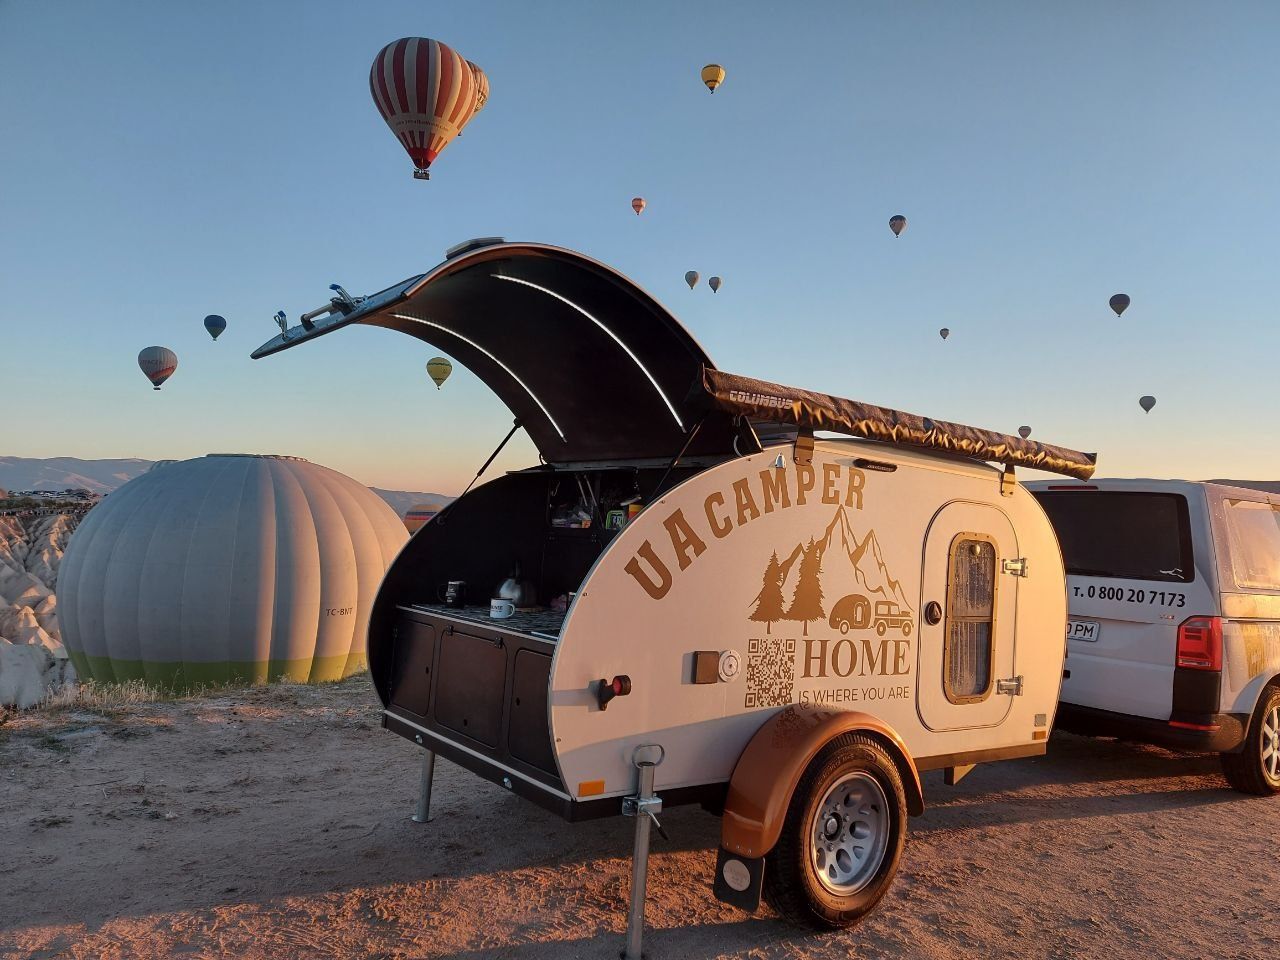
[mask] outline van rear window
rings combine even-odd
[[[1177,494],[1110,491],[1037,491],[1033,492],[1050,518],[1059,539],[1067,574],[1155,581],[1192,582],[1194,573],[1188,506],[1184,496]]]

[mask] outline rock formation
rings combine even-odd
[[[77,513],[34,516],[0,516],[0,705],[30,708],[51,691],[74,680],[74,672],[61,641],[57,615],[56,586],[58,570],[65,547],[81,516]]]

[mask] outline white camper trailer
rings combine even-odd
[[[491,386],[534,440],[544,463],[494,479],[448,505],[413,537],[389,571],[372,611],[368,657],[388,728],[427,749],[426,787],[436,753],[571,820],[621,814],[638,817],[628,955],[638,955],[648,830],[663,804],[699,802],[724,816],[714,889],[722,899],[752,911],[764,895],[788,916],[819,926],[850,926],[875,905],[895,875],[909,815],[924,810],[919,771],[945,768],[952,782],[977,763],[1044,753],[1061,681],[1066,613],[1063,567],[1053,531],[1041,508],[1013,477],[1018,464],[1084,478],[1093,471],[1092,455],[723,373],[662,306],[617,272],[579,254],[545,245],[490,242],[463,247],[430,272],[358,302],[343,294],[255,352],[259,358],[358,322],[400,330],[447,352]],[[815,440],[814,429],[860,438]]]

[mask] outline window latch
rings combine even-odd
[[[1028,577],[1028,564],[1026,558],[1017,558],[1002,560],[1002,571],[1006,574],[1018,577]]]
[[[1022,696],[1023,692],[1023,685],[1024,679],[1022,675],[1010,678],[998,680],[996,684],[996,691],[998,695]]]

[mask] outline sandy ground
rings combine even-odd
[[[411,823],[418,768],[415,748],[378,728],[374,698],[363,678],[324,688],[288,686],[238,695],[128,708],[13,716],[0,729],[0,953],[2,957],[482,958],[615,958],[621,943],[629,879],[630,821],[612,820],[571,826],[447,763],[438,764],[433,823]],[[874,916],[852,932],[820,935],[788,927],[765,909],[753,918],[716,902],[709,891],[719,821],[696,808],[673,809],[663,818],[672,842],[656,841],[650,881],[648,953],[651,958],[804,957],[1264,957],[1280,955],[1280,801],[1245,798],[1224,788],[1214,759],[1058,735],[1047,758],[982,766],[954,789],[932,774],[926,779],[928,813],[914,820],[897,883]]]

